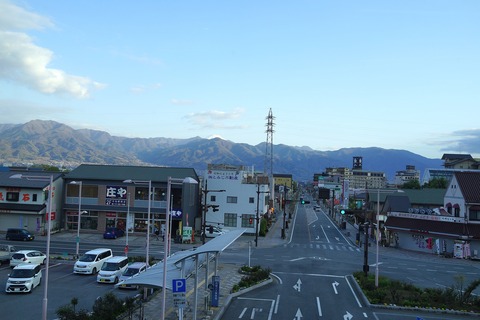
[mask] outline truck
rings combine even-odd
[[[9,259],[10,261],[12,255],[17,251],[15,247],[13,245],[1,244],[0,245],[0,265],[4,262],[6,262],[6,260],[9,264]]]

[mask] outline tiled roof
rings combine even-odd
[[[473,204],[475,203],[480,204],[480,172],[455,172],[455,176],[457,180],[458,185],[462,193],[467,204]]]

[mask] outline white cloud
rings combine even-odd
[[[241,129],[249,127],[241,123],[236,125],[235,120],[240,119],[244,113],[244,109],[238,108],[231,112],[227,112],[215,110],[207,111],[196,113],[191,113],[184,117],[188,120],[194,125],[205,128],[230,129]]]
[[[88,98],[92,89],[99,89],[104,86],[85,77],[70,75],[59,69],[47,68],[53,57],[53,52],[48,49],[35,45],[31,37],[27,34],[16,30],[25,29],[40,29],[53,26],[52,22],[48,19],[25,10],[6,1],[0,0],[0,79],[7,81],[11,81],[41,92],[49,94],[67,94],[79,98]]]

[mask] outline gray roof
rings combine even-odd
[[[106,165],[82,164],[69,173],[65,175],[65,179],[98,180],[122,180],[126,179],[163,182],[167,181],[168,177],[181,179],[189,177],[199,181],[197,174],[193,168],[162,167],[158,166],[137,166],[115,165]]]
[[[3,187],[33,188],[37,188],[41,189],[45,188],[49,185],[50,181],[49,180],[51,175],[53,175],[53,179],[54,181],[63,176],[63,173],[56,172],[34,171],[2,171],[0,174],[0,186]],[[24,177],[32,177],[30,178],[11,178],[12,176],[20,174]]]
[[[166,289],[172,290],[172,283],[173,279],[188,278],[195,270],[195,261],[194,257],[197,256],[199,265],[205,262],[206,257],[206,253],[218,253],[223,251],[244,233],[246,229],[242,229],[238,230],[233,230],[210,240],[205,244],[194,250],[187,250],[178,252],[167,258],[167,266]],[[126,280],[116,285],[126,284],[137,285],[149,287],[163,287],[163,262],[159,262],[151,267],[144,272]],[[184,262],[183,271],[181,270],[182,262]]]

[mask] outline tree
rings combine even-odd
[[[424,188],[441,189],[446,189],[448,185],[448,183],[447,179],[443,178],[433,178],[433,179],[429,181],[423,185]]]
[[[419,182],[416,178],[415,180],[411,180],[407,182],[402,185],[402,189],[421,189],[420,183]]]

